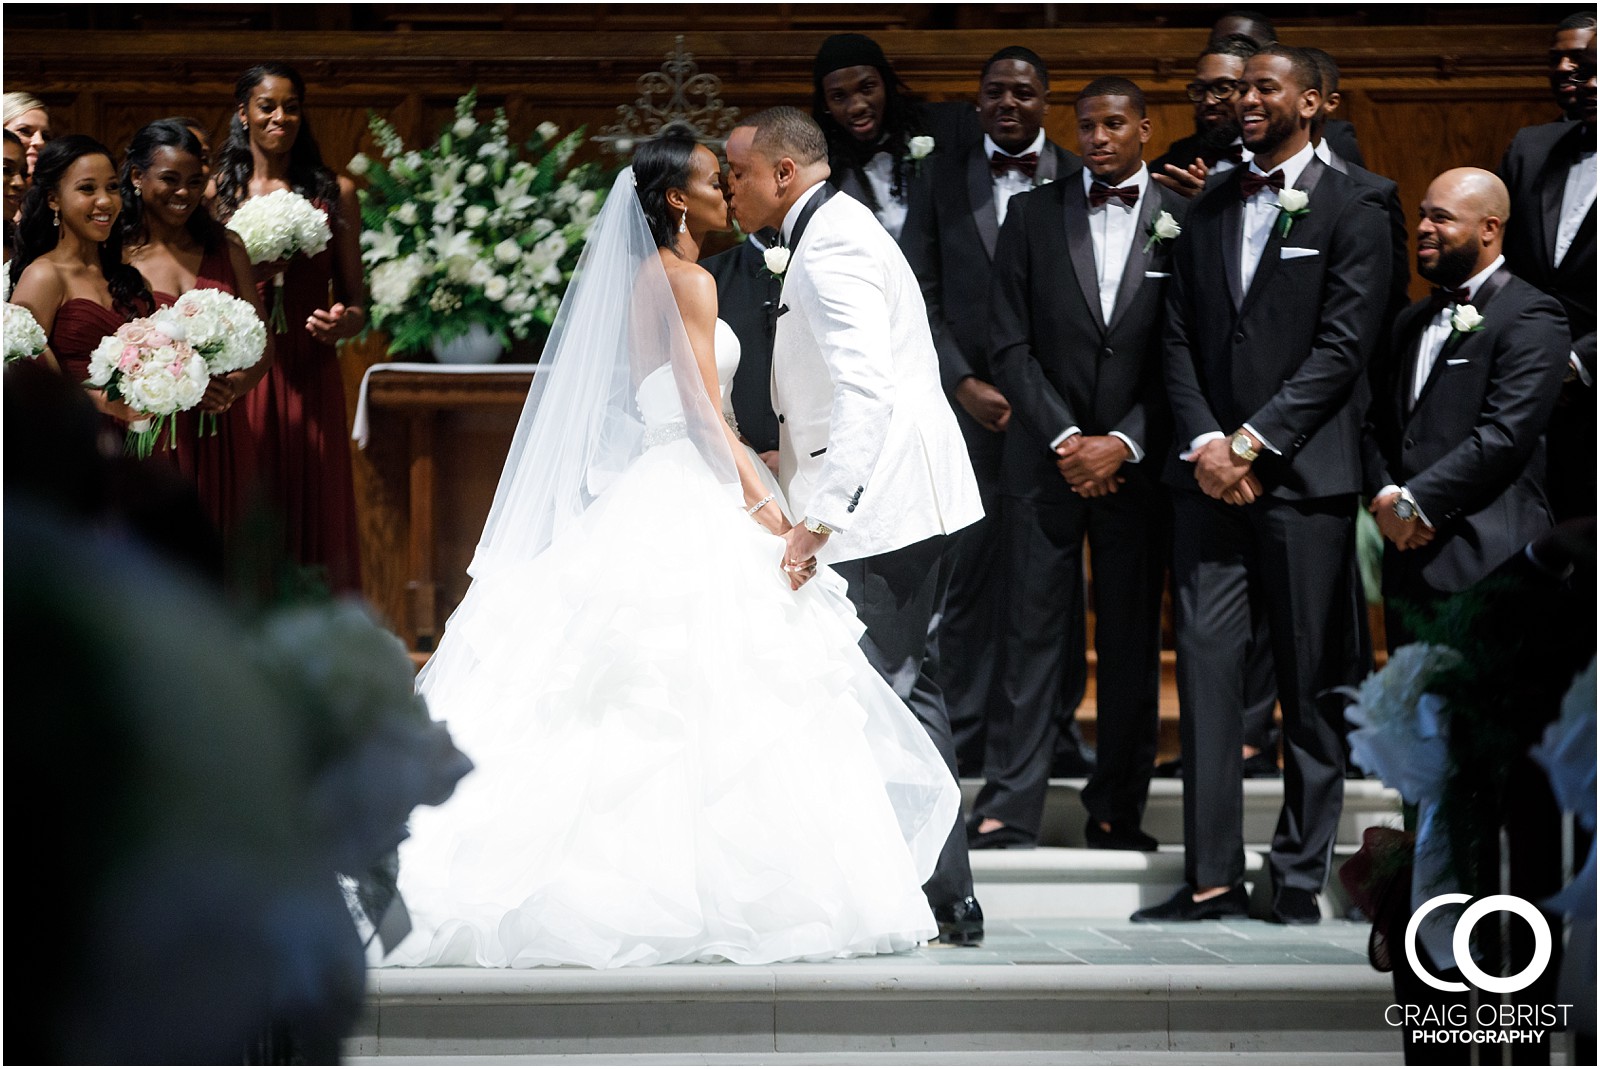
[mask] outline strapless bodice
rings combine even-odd
[[[636,396],[639,409],[647,428],[660,428],[684,422],[684,413],[671,366],[667,364],[650,373],[639,386]],[[715,323],[714,348],[722,411],[727,418],[732,419],[731,384],[738,367],[741,352],[738,337],[727,323],[719,318]]]

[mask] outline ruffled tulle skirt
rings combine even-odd
[[[401,853],[400,884],[415,930],[382,964],[511,966],[575,964],[599,967],[713,960],[758,963],[899,951],[930,938],[937,931],[922,891],[956,815],[957,787],[919,723],[868,664],[856,644],[862,631],[838,576],[827,569],[794,593],[780,571],[783,543],[743,515],[737,496],[715,482],[687,439],[650,449],[534,562],[480,572],[418,684],[430,707],[477,766],[442,808],[418,810]]]

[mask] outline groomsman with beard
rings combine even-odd
[[[977,114],[984,136],[965,151],[937,150],[923,162],[922,187],[912,199],[901,245],[920,283],[940,361],[941,378],[960,425],[982,494],[985,518],[951,538],[951,583],[937,629],[941,658],[941,679],[963,774],[983,774],[986,725],[999,715],[1000,607],[1005,579],[1000,564],[1000,476],[1002,444],[1013,411],[1005,394],[995,386],[989,358],[992,309],[988,298],[996,243],[1012,197],[1076,171],[1082,161],[1047,139],[1041,126],[1048,111],[1049,76],[1042,59],[1026,48],[1008,46],[989,58],[980,75]],[[1083,666],[1079,665],[1070,704],[1051,712],[1069,720],[1082,690]]]
[[[992,364],[1015,415],[1005,437],[1001,499],[1007,578],[1004,715],[990,726],[988,780],[974,805],[969,843],[974,846],[1034,846],[1040,829],[1062,688],[1083,651],[1065,648],[1062,635],[1082,637],[1083,542],[1090,542],[1096,615],[1098,764],[1082,795],[1090,816],[1084,833],[1090,847],[1154,851],[1158,843],[1140,829],[1157,744],[1160,673],[1160,604],[1169,540],[1169,502],[1158,476],[1171,439],[1161,392],[1161,330],[1170,253],[1185,206],[1183,199],[1153,184],[1140,156],[1151,133],[1143,91],[1126,79],[1106,76],[1088,84],[1075,103],[1083,170],[1012,201],[994,256]]]
[[[1506,226],[1505,255],[1515,275],[1558,299],[1565,310],[1572,339],[1567,376],[1549,431],[1549,470],[1545,484],[1556,521],[1596,514],[1596,212],[1596,20],[1591,13],[1563,19],[1552,42],[1550,80],[1565,120],[1526,128],[1517,133],[1501,164],[1500,176],[1510,190],[1511,214]]]
[[[1500,253],[1510,206],[1505,186],[1489,171],[1464,167],[1443,173],[1431,184],[1421,205],[1417,257],[1418,273],[1437,287],[1432,297],[1410,306],[1395,323],[1387,360],[1373,366],[1373,400],[1364,434],[1364,474],[1372,512],[1385,539],[1384,568],[1388,644],[1391,650],[1412,640],[1400,610],[1407,606],[1427,607],[1474,584],[1553,525],[1541,486],[1545,455],[1544,433],[1556,403],[1567,362],[1569,336],[1560,303],[1515,276]]]
[[[1186,87],[1188,96],[1194,106],[1194,133],[1172,143],[1165,152],[1150,163],[1150,171],[1162,184],[1188,195],[1199,193],[1200,185],[1183,173],[1198,160],[1204,166],[1206,174],[1223,173],[1248,161],[1250,153],[1243,147],[1234,99],[1245,63],[1259,49],[1250,39],[1241,35],[1211,41],[1197,58],[1194,79]]]
[[[1348,605],[1357,495],[1361,487],[1359,384],[1378,338],[1390,285],[1388,225],[1380,196],[1315,158],[1309,132],[1320,103],[1320,73],[1300,50],[1271,44],[1247,62],[1237,106],[1244,140],[1254,159],[1213,185],[1190,208],[1182,237],[1174,245],[1165,337],[1166,385],[1183,454],[1169,453],[1165,477],[1175,488],[1174,576],[1185,812],[1186,882],[1168,901],[1134,913],[1135,921],[1170,922],[1241,916],[1247,912],[1240,784],[1241,704],[1252,600],[1267,605],[1285,736],[1284,804],[1268,861],[1275,889],[1271,918],[1282,923],[1315,923],[1342,804],[1344,764],[1342,709],[1323,695],[1355,680],[1357,638]]]

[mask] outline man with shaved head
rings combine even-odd
[[[1386,359],[1374,364],[1372,401],[1363,435],[1365,480],[1372,512],[1385,539],[1384,580],[1387,644],[1392,650],[1413,640],[1402,610],[1431,604],[1472,585],[1553,525],[1544,490],[1545,434],[1561,388],[1570,339],[1560,303],[1512,274],[1501,252],[1510,205],[1507,188],[1494,173],[1472,167],[1442,173],[1427,189],[1417,226],[1417,271],[1437,288],[1430,297],[1410,306],[1396,319]]]

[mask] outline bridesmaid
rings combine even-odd
[[[121,184],[127,195],[119,225],[127,260],[145,277],[157,306],[165,306],[192,289],[217,289],[247,299],[266,320],[248,257],[241,241],[213,219],[202,203],[206,185],[202,145],[192,132],[179,122],[161,119],[136,132],[125,153]],[[213,378],[197,411],[215,415],[218,433],[198,436],[198,415],[184,412],[177,420],[173,450],[157,450],[156,456],[167,456],[194,485],[212,522],[226,537],[236,531],[245,517],[258,470],[254,441],[239,401],[267,375],[273,357],[270,339],[266,354],[256,366]]]
[[[302,108],[306,89],[298,73],[282,63],[265,63],[248,69],[236,84],[236,112],[214,168],[217,216],[226,219],[247,199],[288,188],[328,211],[333,237],[330,247],[316,257],[295,256],[289,263],[256,265],[257,286],[266,287],[277,272],[286,273],[282,294],[290,329],[274,338],[276,359],[262,384],[246,397],[246,414],[277,504],[282,508],[290,555],[304,565],[323,569],[334,591],[360,591],[359,548],[351,473],[350,440],[344,392],[335,344],[360,332],[367,322],[359,243],[360,219],[354,185],[326,168]]]
[[[70,135],[46,144],[39,154],[32,186],[24,196],[18,225],[17,250],[8,268],[13,281],[11,301],[28,309],[48,336],[48,345],[43,360],[52,361],[73,382],[86,380],[90,354],[102,339],[127,321],[154,311],[153,299],[140,272],[123,262],[121,234],[115,223],[123,205],[119,179],[110,151],[86,135]],[[112,420],[124,425],[140,416],[124,403],[109,401],[101,390],[89,390],[92,401]]]
[[[50,120],[48,109],[39,99],[25,92],[7,92],[0,100],[0,125],[17,135],[24,143],[29,171],[36,169],[38,156],[44,145],[51,139]]]

